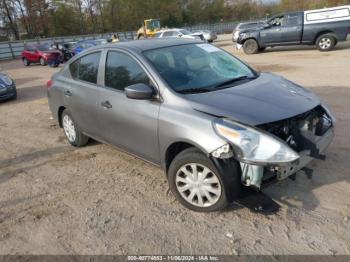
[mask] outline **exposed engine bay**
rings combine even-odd
[[[317,106],[317,107],[307,112],[292,118],[272,123],[264,124],[256,127],[272,134],[285,142],[291,148],[301,156],[295,163],[291,163],[285,166],[275,165],[263,166],[259,166],[241,163],[242,175],[242,181],[244,185],[258,188],[276,181],[284,179],[293,175],[297,172],[304,168],[307,175],[311,175],[311,171],[304,167],[314,159],[318,159],[325,160],[325,156],[321,153],[327,148],[333,137],[333,128],[332,118],[322,106]]]

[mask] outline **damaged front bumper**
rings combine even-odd
[[[271,184],[272,183],[285,179],[295,174],[307,166],[312,160],[317,159],[324,159],[324,156],[322,154],[327,148],[330,144],[333,139],[334,135],[334,128],[332,127],[322,136],[314,136],[312,142],[315,146],[315,150],[306,150],[299,152],[300,158],[292,163],[288,163],[284,165],[273,165],[259,166],[245,163],[241,163],[242,177],[242,183],[247,186],[255,187],[260,189],[261,188]]]

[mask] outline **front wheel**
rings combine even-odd
[[[336,40],[334,36],[330,34],[324,34],[326,35],[322,35],[317,39],[316,44],[318,49],[323,52],[332,50],[334,47],[336,43]]]
[[[220,172],[221,168],[217,168],[211,160],[201,152],[195,148],[189,148],[177,155],[170,165],[168,172],[168,181],[170,189],[181,204],[192,210],[200,212],[210,212],[222,210],[227,207],[230,202],[229,196],[234,190],[237,195],[240,192],[236,189],[240,187],[239,179],[236,185],[232,187],[230,182],[226,184],[227,180],[224,173]],[[235,174],[228,174],[234,178]]]
[[[245,41],[243,45],[243,49],[246,54],[254,54],[258,53],[259,49],[259,46],[256,40],[252,39],[249,39]]]
[[[27,58],[23,58],[23,62],[24,66],[29,66],[30,64],[30,63]]]
[[[42,56],[39,61],[42,66],[45,66],[46,64],[46,62],[44,58]]]
[[[67,139],[71,145],[77,147],[81,147],[87,144],[89,139],[89,138],[82,133],[79,129],[76,123],[73,119],[71,115],[68,110],[64,110],[62,114],[62,124],[64,131],[65,135]]]

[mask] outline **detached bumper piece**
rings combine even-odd
[[[288,145],[300,155],[300,157],[297,161],[283,165],[275,165],[257,166],[241,163],[242,175],[242,181],[244,185],[259,188],[265,187],[281,180],[288,178],[295,179],[295,174],[300,171],[303,171],[308,178],[312,178],[312,170],[306,167],[312,160],[316,159],[325,160],[326,156],[322,154],[327,148],[333,139],[334,135],[334,128],[331,118],[321,106],[318,107],[306,113],[287,120],[265,125],[260,127],[285,141]]]

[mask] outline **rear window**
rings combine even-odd
[[[89,54],[82,57],[71,64],[70,65],[70,72],[73,78],[73,79],[80,80],[94,84],[97,84],[97,80],[99,64],[100,60],[101,52],[94,52],[96,53]]]

